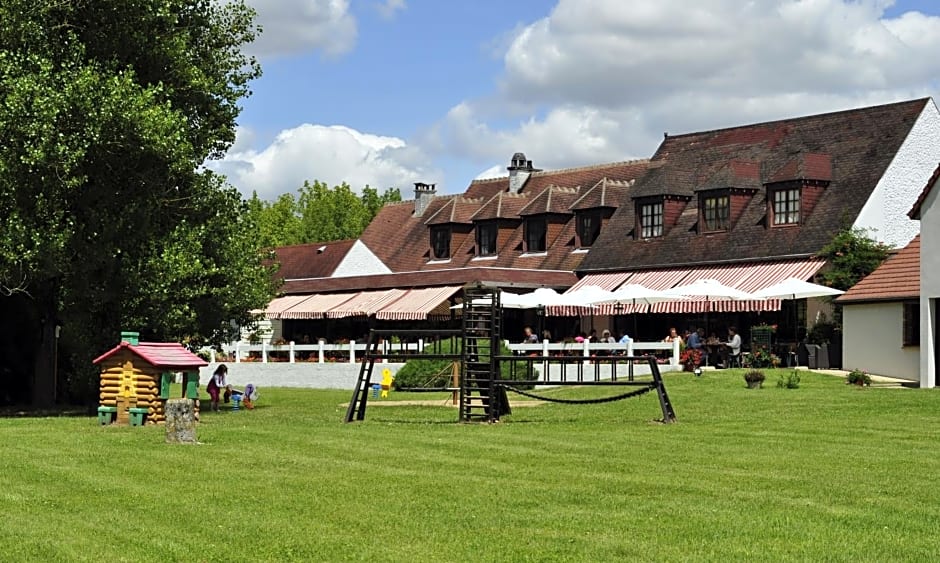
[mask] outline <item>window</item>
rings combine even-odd
[[[642,238],[658,237],[663,235],[663,203],[658,203],[642,204],[640,207],[640,232]]]
[[[577,214],[577,233],[580,247],[585,248],[590,247],[599,235],[601,228],[601,217],[599,212],[593,211],[588,211]]]
[[[908,303],[903,303],[903,346],[920,346],[920,307],[918,302],[910,302]]]
[[[451,231],[450,227],[432,227],[431,232],[431,243],[433,259],[450,259]]]
[[[497,226],[494,221],[490,223],[478,223],[476,226],[476,232],[477,256],[495,256],[497,253]]]
[[[782,225],[799,224],[800,220],[800,192],[799,188],[784,189],[773,191],[773,225]]]
[[[722,231],[728,229],[728,225],[730,213],[730,201],[729,196],[704,197],[702,215],[704,231]]]
[[[529,253],[542,252],[546,252],[546,242],[547,226],[545,218],[526,218],[524,226],[525,251]]]

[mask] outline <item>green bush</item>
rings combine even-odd
[[[757,345],[751,352],[748,365],[753,368],[777,368],[780,364],[780,358],[774,354],[764,345]]]
[[[777,386],[780,388],[794,389],[799,387],[800,381],[800,377],[799,373],[795,369],[787,375],[781,374],[777,382]]]
[[[871,379],[869,375],[861,370],[857,369],[853,369],[847,376],[846,380],[847,384],[852,384],[862,386],[871,386]]]
[[[407,361],[395,375],[394,384],[395,389],[406,389],[410,387],[433,387],[444,388],[452,385],[453,362],[460,360],[443,359],[439,360],[429,359],[414,359]],[[538,370],[533,369],[532,378],[526,378],[526,362],[520,361],[513,362],[501,362],[500,369],[502,379],[536,379],[539,375]],[[462,344],[460,340],[445,340],[425,346],[424,353],[429,354],[436,353],[443,354],[460,353]],[[486,345],[479,353],[481,361],[488,361],[490,353]],[[503,343],[500,350],[499,355],[504,356],[512,355],[510,349]],[[515,376],[512,376],[514,366]]]

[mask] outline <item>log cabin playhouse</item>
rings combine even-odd
[[[183,372],[183,397],[194,400],[197,415],[199,407],[198,395],[199,369],[209,364],[178,343],[139,342],[137,332],[122,332],[120,344],[92,361],[101,367],[99,421],[103,425],[111,422],[136,425],[165,423],[165,403],[170,398],[170,387],[177,372]]]

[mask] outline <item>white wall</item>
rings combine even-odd
[[[897,301],[889,303],[851,304],[843,307],[843,370],[860,369],[868,373],[915,381],[919,381],[919,360],[920,348],[916,346],[903,347],[903,305]]]
[[[920,387],[934,388],[936,380],[936,333],[937,329],[936,318],[936,301],[940,296],[940,206],[938,202],[940,186],[935,185],[922,205],[921,210],[921,249],[920,264],[921,286],[920,294],[921,330]]]
[[[334,271],[331,277],[341,277],[393,273],[361,240],[356,240],[353,245],[341,261]]]
[[[861,228],[873,229],[871,236],[896,248],[904,247],[921,229],[917,221],[910,219],[907,215],[940,160],[940,113],[931,99],[927,104],[861,212],[853,226]]]

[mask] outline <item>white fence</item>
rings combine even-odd
[[[505,341],[506,346],[514,353],[535,354],[544,356],[559,355],[583,355],[588,362],[592,355],[601,355],[622,354],[630,356],[663,351],[671,352],[669,362],[673,366],[679,366],[679,343],[651,342],[639,342],[631,341],[626,344],[591,342],[553,343],[545,339],[542,343],[524,344],[516,344]],[[271,353],[286,354],[288,363],[296,363],[299,353],[308,353],[308,360],[323,364],[330,358],[340,358],[342,362],[356,363],[365,351],[368,344],[351,341],[347,344],[327,344],[321,339],[317,344],[296,344],[292,342],[286,345],[252,344],[237,343],[233,346],[225,347],[225,352],[234,354],[234,363],[241,363],[246,355],[253,352],[260,353],[261,363],[269,363]],[[413,343],[397,343],[383,342],[381,345],[383,352],[408,352],[417,353],[425,349],[423,340]],[[213,351],[210,362],[217,362]]]

